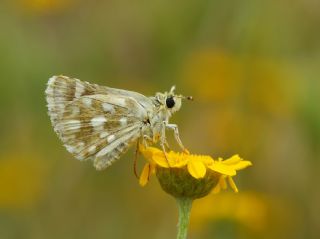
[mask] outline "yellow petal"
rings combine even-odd
[[[188,162],[187,166],[188,170],[191,175],[192,176],[197,179],[202,178],[205,176],[206,172],[206,168],[204,164],[200,161],[192,160]]]
[[[168,154],[168,159],[171,167],[175,167],[180,168],[185,166],[192,157],[193,156],[183,153],[176,153],[172,151]]]
[[[161,151],[153,153],[152,160],[154,163],[160,166],[165,168],[174,167],[179,168],[184,167],[187,163],[190,156],[186,154],[176,153],[172,151],[166,154],[167,157],[165,157],[165,154]]]
[[[151,174],[152,175],[155,174],[156,170],[156,165],[152,163],[151,165],[150,163],[150,173],[149,178]]]
[[[235,170],[232,166],[226,165],[222,162],[217,161],[215,162],[212,164],[207,167],[214,171],[224,175],[232,176],[236,175],[236,171]]]
[[[235,155],[231,157],[230,158],[223,161],[223,163],[229,165],[233,165],[238,163],[242,160],[239,155]]]
[[[219,178],[217,185],[215,187],[212,192],[215,194],[217,194],[221,191],[222,187],[223,185],[224,187],[224,181],[223,183],[224,179],[224,176],[221,175]]]
[[[226,188],[227,190],[227,184],[224,176],[221,176],[219,180],[219,184],[221,188],[225,190]]]
[[[234,192],[238,193],[238,189],[235,183],[232,178],[232,177],[229,176],[228,178],[228,182],[230,186],[234,191]]]
[[[148,183],[150,174],[150,163],[149,163],[145,164],[145,165],[143,169],[139,179],[139,183],[142,187],[146,185]]]
[[[154,155],[153,155],[152,159],[154,162],[155,163],[160,166],[160,167],[169,168],[168,161],[164,156]],[[171,167],[171,164],[170,165]]]
[[[212,164],[214,161],[212,157],[208,156],[202,156],[201,159],[206,165]]]
[[[146,148],[142,145],[140,143],[139,147],[139,151],[146,159],[150,161],[152,158],[153,152],[154,151],[149,149],[151,148]]]
[[[249,161],[242,161],[240,162],[235,165],[233,165],[233,168],[236,170],[240,170],[252,165],[253,164]]]

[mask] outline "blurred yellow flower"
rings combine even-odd
[[[241,82],[243,75],[243,70],[239,62],[234,60],[233,56],[220,49],[206,49],[194,51],[187,59],[185,63],[182,67],[181,78],[183,82],[192,87],[194,94],[199,100],[206,101],[215,100],[223,103],[228,102],[239,94],[239,89],[241,89]]]
[[[140,151],[149,162],[144,167],[140,177],[140,185],[145,186],[149,180],[150,175],[156,173],[160,183],[164,190],[175,196],[188,196],[197,198],[207,195],[212,189],[216,192],[226,188],[226,178],[234,192],[239,192],[232,178],[234,175],[235,177],[237,171],[252,165],[250,161],[243,161],[237,154],[226,160],[221,159],[215,160],[211,156],[201,155],[196,155],[183,153],[179,153],[171,151],[167,153],[167,158],[162,151],[153,147],[140,147]],[[189,195],[188,186],[191,188],[197,187],[197,193],[192,193]],[[178,188],[173,189],[170,180],[176,181],[174,183]],[[180,183],[180,180],[183,185],[176,185]],[[177,189],[179,192],[174,191]],[[189,182],[192,185],[188,185]],[[168,180],[166,179],[172,177]],[[181,195],[176,195],[180,193]]]
[[[4,155],[0,157],[0,186],[1,190],[0,197],[0,208],[24,208],[29,207],[33,205],[38,201],[41,196],[42,191],[44,187],[46,170],[44,166],[44,161],[39,159],[39,157],[33,154],[27,153],[14,153],[12,154]]]
[[[25,9],[36,13],[49,13],[59,11],[64,9],[70,5],[70,3],[74,0],[20,0],[21,4],[23,5]]]
[[[243,105],[257,112],[263,111],[275,115],[290,115],[294,97],[293,90],[296,86],[294,75],[290,73],[294,70],[277,59],[264,58],[253,56],[249,57],[233,54],[223,49],[204,48],[196,50],[186,59],[181,71],[181,79],[191,87],[197,99],[204,101],[213,101],[225,107],[232,107],[234,103],[242,100]]]
[[[267,229],[268,223],[269,214],[270,206],[270,201],[266,198],[258,193],[252,192],[242,192],[241,194],[237,194],[227,193],[216,195],[213,194],[205,198],[199,203],[195,202],[193,213],[191,219],[191,230],[202,231],[206,225],[211,225],[211,221],[217,221],[223,219],[229,219],[233,220],[238,223],[243,225],[249,229],[253,231],[262,231]],[[212,205],[220,205],[214,208]]]

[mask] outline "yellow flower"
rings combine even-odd
[[[141,186],[145,186],[149,180],[150,176],[155,173],[156,174],[162,188],[168,193],[176,197],[182,197],[199,198],[205,196],[213,189],[215,193],[227,187],[226,180],[235,192],[239,192],[232,178],[240,170],[252,165],[250,161],[243,161],[237,154],[226,160],[221,159],[215,160],[212,157],[204,155],[196,155],[183,153],[179,153],[171,151],[167,153],[167,158],[164,154],[163,151],[153,147],[149,147],[145,148],[141,146],[140,151],[149,162],[144,167],[139,180]]]
[[[0,210],[5,209],[28,208],[33,206],[41,199],[46,183],[46,176],[47,170],[45,161],[38,155],[31,152],[11,152],[0,155],[0,186],[1,190],[0,197]]]
[[[73,1],[74,0],[20,0],[21,3],[24,8],[35,13],[44,14],[49,13],[53,13],[58,12],[65,9],[70,6]]]
[[[243,225],[251,231],[263,233],[265,229],[267,231],[271,212],[273,206],[271,200],[264,195],[256,192],[244,191],[238,194],[229,193],[225,193],[217,195],[212,194],[198,202],[194,204],[193,213],[191,220],[192,227],[189,229],[196,231],[203,231],[205,226],[210,226],[214,222],[225,219],[231,220]],[[215,207],[214,205],[220,205]]]

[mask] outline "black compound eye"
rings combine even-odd
[[[168,97],[166,100],[166,104],[167,108],[173,108],[175,104],[175,102],[172,96]]]

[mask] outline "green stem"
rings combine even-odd
[[[190,216],[191,209],[193,200],[190,198],[177,198],[178,207],[179,209],[179,213],[178,230],[177,239],[186,239],[187,237],[188,228]]]

